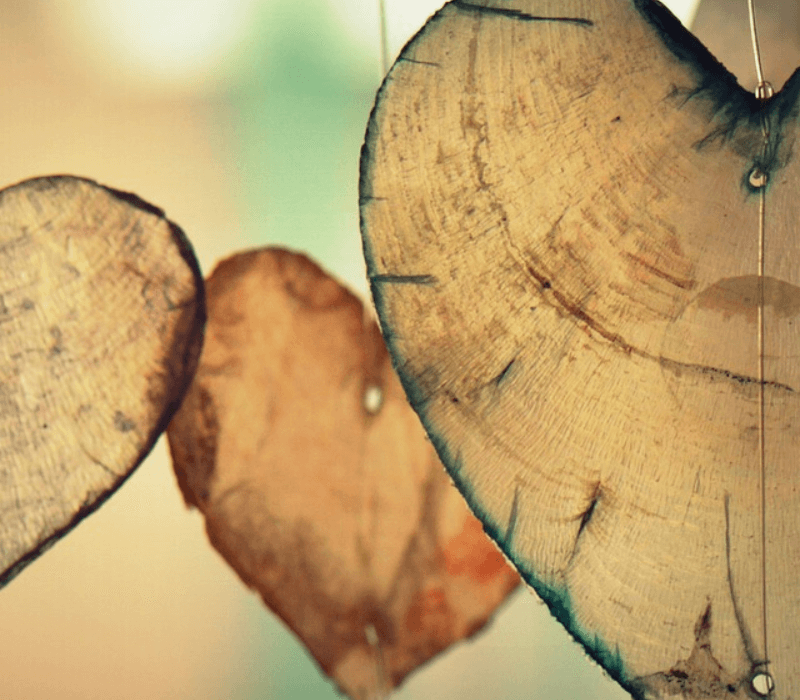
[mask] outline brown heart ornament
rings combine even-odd
[[[0,586],[107,500],[144,458],[177,409],[194,371],[201,347],[205,312],[202,276],[185,234],[156,208],[134,196],[73,176],[32,179],[0,191]]]
[[[280,249],[263,249],[233,256],[219,264],[207,281],[208,327],[198,371],[182,406],[167,429],[176,476],[186,502],[204,512],[209,539],[247,585],[252,586],[302,640],[325,673],[352,699],[383,697],[411,671],[455,642],[480,630],[498,605],[518,586],[519,578],[481,528],[448,478],[399,384],[375,321],[368,317],[361,301],[304,256]]]

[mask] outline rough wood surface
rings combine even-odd
[[[519,583],[519,578],[484,532],[451,483],[404,396],[375,321],[367,319],[361,302],[304,256],[277,249],[266,249],[234,256],[220,264],[207,281],[209,320],[200,366],[184,403],[167,429],[176,474],[185,499],[204,513],[209,539],[242,578],[296,632],[322,668],[352,699],[380,698],[418,666],[455,642],[480,630],[495,609]]]
[[[185,235],[158,210],[135,197],[72,176],[30,180],[0,191],[0,585],[8,580],[107,499],[143,459],[176,410],[196,366],[202,339],[204,312],[202,277]]]
[[[454,0],[432,19],[404,51],[380,90],[362,153],[361,210],[365,257],[382,328],[405,389],[452,476],[494,537],[564,625],[635,697],[752,697],[764,671],[772,674],[775,698],[800,698],[800,585],[795,566],[800,559],[800,363],[800,238],[797,77],[762,108],[661,5],[645,0]],[[762,200],[765,208],[765,277],[759,280],[759,220]],[[759,379],[758,307],[764,314],[764,382]]]

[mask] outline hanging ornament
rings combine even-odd
[[[203,511],[210,541],[234,569],[296,633],[328,676],[353,700],[382,698],[418,666],[456,642],[479,631],[520,580],[485,534],[449,480],[400,388],[376,323],[367,317],[361,302],[304,256],[278,248],[239,254],[220,263],[207,281],[209,321],[198,372],[167,433],[178,482],[187,503]]]
[[[800,237],[797,74],[775,95],[762,83],[758,97],[746,91],[662,5],[648,0],[453,0],[434,16],[403,52],[379,92],[362,152],[361,211],[365,258],[382,329],[404,388],[447,469],[483,524],[562,623],[602,666],[636,697],[800,698],[800,591],[795,564],[800,558],[800,362]]]
[[[200,350],[205,311],[201,273],[184,234],[162,212],[133,195],[112,190],[83,179],[65,176],[30,180],[0,191],[0,585],[5,583],[106,500],[146,456],[178,406],[194,372]]]

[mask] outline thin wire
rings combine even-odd
[[[750,30],[757,77],[757,82],[759,87],[764,84],[764,79],[760,51],[757,32],[755,11],[754,0],[747,0],[750,25]]]
[[[759,438],[761,539],[762,557],[762,611],[764,660],[768,669],[767,602],[766,521],[766,446],[765,429],[766,425],[765,370],[765,316],[764,312],[765,300],[765,258],[766,180],[768,173],[760,172],[758,255],[758,291],[759,295],[757,339],[758,345],[759,411]],[[764,79],[757,29],[754,0],[747,0],[752,46],[757,78],[756,96],[762,102],[772,96],[772,88]],[[766,156],[769,140],[769,127],[766,117],[762,114],[761,124],[764,142],[762,156]]]
[[[768,660],[767,616],[766,545],[766,451],[765,428],[766,424],[765,395],[765,318],[764,314],[765,294],[764,276],[765,272],[765,186],[762,186],[760,193],[759,212],[758,288],[759,292],[758,317],[758,367],[759,389],[759,445],[761,512],[762,582],[763,639],[764,659]]]
[[[364,630],[366,639],[373,652],[375,664],[374,668],[375,672],[375,685],[367,700],[385,700],[390,692],[390,688],[381,646],[379,637],[373,624],[367,624]]]
[[[382,77],[385,77],[389,69],[389,60],[388,37],[387,26],[386,7],[385,0],[379,0],[380,35],[381,43]]]
[[[386,0],[378,0],[379,18],[380,49],[381,53],[381,81],[385,77],[389,69],[389,59],[388,36],[387,23]],[[371,295],[368,290],[367,298],[370,302],[363,304],[362,320],[363,326],[366,327],[377,319],[377,315]]]

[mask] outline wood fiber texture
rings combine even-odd
[[[7,581],[106,500],[144,458],[178,406],[195,369],[200,351],[205,313],[202,277],[185,235],[157,209],[130,194],[115,191],[83,179],[63,176],[30,180],[0,191],[0,585]]]
[[[177,478],[186,502],[204,512],[209,540],[235,570],[300,637],[323,670],[353,699],[381,697],[414,669],[455,642],[478,631],[520,580],[485,534],[450,481],[401,389],[375,321],[366,317],[362,302],[302,255],[278,249],[266,249],[240,254],[221,262],[207,281],[209,320],[200,366],[186,399],[167,431]]]
[[[800,473],[797,456],[800,445],[800,234],[797,74],[765,104],[754,99],[662,5],[648,0],[454,0],[437,13],[402,53],[379,92],[362,153],[361,212],[365,257],[382,329],[404,387],[446,467],[485,526],[556,616],[613,677],[637,698],[755,697],[770,673],[774,698],[800,698]],[[760,268],[759,231],[763,213],[765,244]]]

